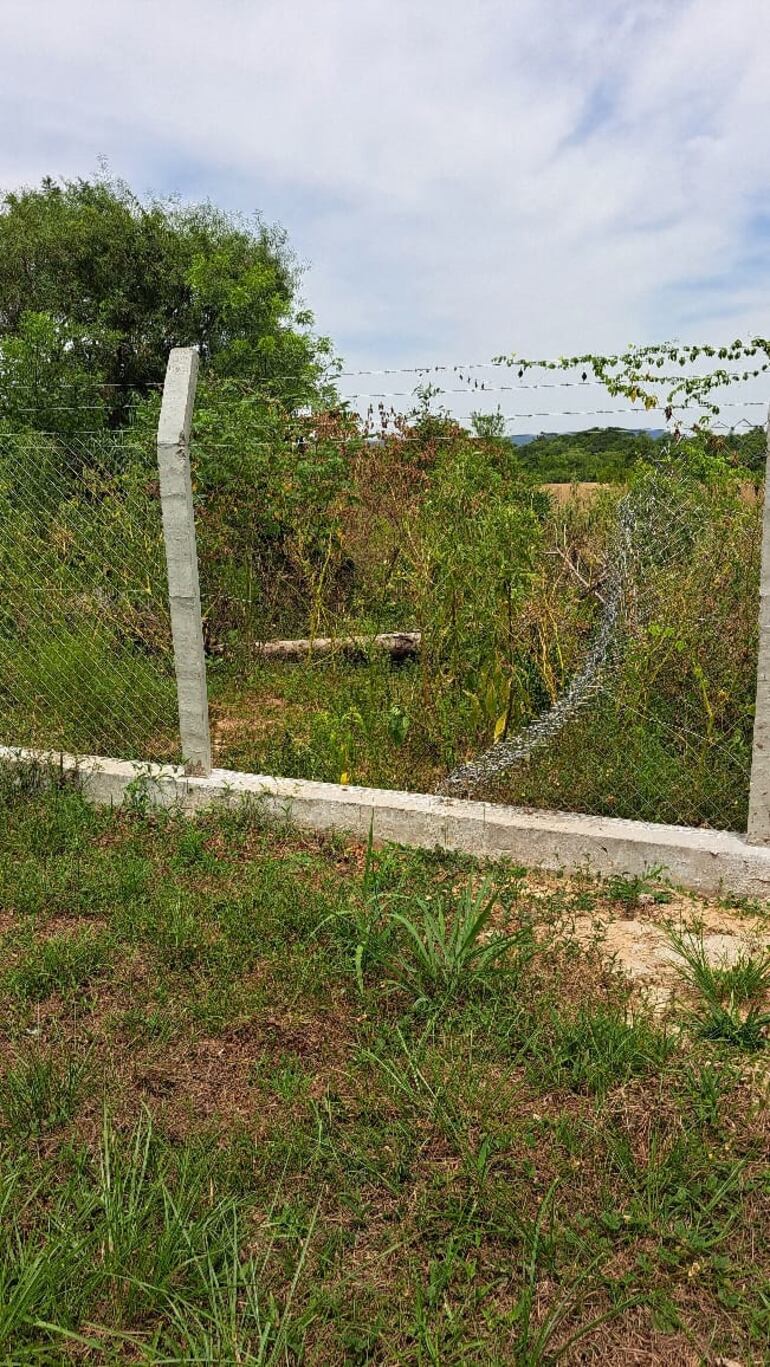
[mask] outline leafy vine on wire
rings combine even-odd
[[[706,411],[695,421],[697,426],[720,414],[720,405],[712,396],[714,391],[736,382],[755,379],[770,369],[770,338],[755,337],[746,341],[739,339],[724,346],[667,344],[632,345],[627,350],[609,355],[589,353],[552,359],[534,359],[514,354],[493,357],[494,363],[517,369],[519,379],[532,369],[563,371],[579,369],[583,380],[596,379],[612,395],[623,395],[633,402],[641,402],[646,410],[657,409],[664,410],[668,421],[676,412],[698,406]],[[664,373],[667,366],[678,366],[681,370],[702,360],[734,364],[755,362],[730,372],[723,363],[701,374],[689,375]]]

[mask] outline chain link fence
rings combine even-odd
[[[243,417],[243,404],[204,397],[193,433],[192,467],[215,764],[254,772],[451,794],[532,807],[740,830],[746,826],[756,677],[762,495],[736,478],[711,479],[670,442],[623,484],[582,486],[557,495],[510,473],[506,443],[427,421],[367,435],[338,414],[267,424],[259,402]],[[157,762],[181,760],[154,424],[149,411],[139,427],[65,434],[0,432],[0,743]],[[332,648],[283,661],[263,648],[266,640],[324,636]],[[419,644],[398,659],[365,645],[380,634],[410,632]]]
[[[175,685],[154,440],[137,437],[128,429],[61,436],[38,432],[0,433],[0,742],[8,745],[143,760],[178,759]]]

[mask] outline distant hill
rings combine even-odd
[[[620,482],[626,478],[630,469],[639,458],[652,456],[665,433],[663,429],[630,429],[610,427],[588,429],[573,433],[520,434],[510,439],[522,452],[522,461],[528,472],[544,483],[597,482]]]
[[[509,439],[519,451],[523,467],[541,483],[617,483],[626,480],[637,459],[654,457],[667,433],[665,428],[624,429],[611,427],[589,429],[574,433],[520,434]],[[743,431],[714,435],[715,450],[736,466],[761,477],[764,470],[767,452],[765,428],[757,426]]]
[[[554,438],[566,435],[576,435],[572,434],[541,432],[537,433],[515,434],[508,439],[516,446],[525,446],[537,440],[547,438]],[[666,434],[666,428],[632,429],[621,429],[613,428],[612,431],[632,431],[636,435],[643,434],[657,439]],[[595,431],[604,429],[591,429]]]

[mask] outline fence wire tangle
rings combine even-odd
[[[736,487],[710,488],[678,468],[675,458],[650,474],[620,500],[617,528],[608,558],[606,595],[582,664],[553,705],[515,736],[456,769],[444,786],[446,791],[500,795],[519,803],[691,825],[704,824],[746,829],[756,664],[761,500]]]
[[[166,579],[154,443],[133,437],[130,431],[62,434],[0,432],[0,704],[4,744],[144,760],[175,760],[178,756],[174,675],[167,602]]]
[[[514,738],[501,740],[450,773],[440,787],[440,792],[447,794],[471,792],[529,760],[534,753],[552,742],[601,688],[617,660],[622,644],[624,598],[629,593],[632,560],[634,553],[634,532],[638,520],[633,498],[625,494],[618,506],[618,525],[616,541],[607,570],[607,585],[602,600],[601,617],[582,666],[556,701],[533,720]]]

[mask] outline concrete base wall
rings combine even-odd
[[[139,764],[97,757],[77,757],[0,747],[0,762],[47,764],[77,779],[90,801],[119,806],[133,793],[141,792],[152,804],[195,812],[215,804],[254,803],[265,817],[318,831],[341,831],[366,839],[371,828],[374,840],[427,848],[439,847],[488,859],[506,858],[525,866],[608,875],[614,873],[641,874],[658,865],[672,882],[699,892],[770,897],[770,846],[750,845],[744,836],[733,833],[520,808],[456,799],[216,770],[205,777],[192,777],[178,767]]]

